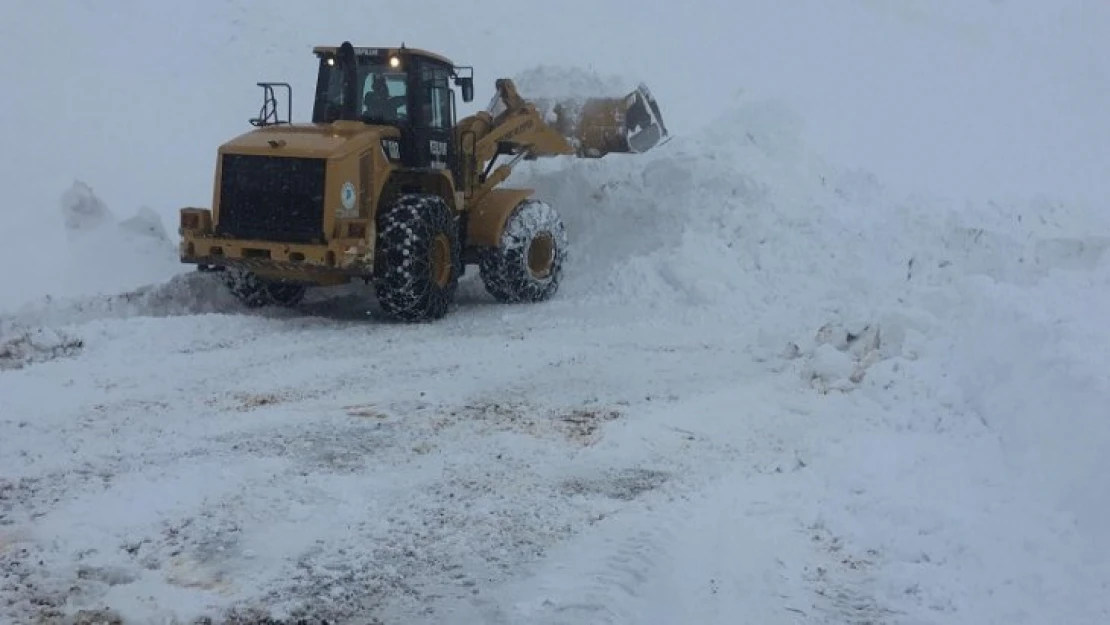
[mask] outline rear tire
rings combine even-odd
[[[453,302],[457,289],[461,266],[461,247],[455,215],[443,199],[435,195],[405,194],[379,212],[375,273],[375,292],[383,311],[396,320],[411,322],[439,319],[445,315]]]
[[[484,251],[479,258],[480,274],[487,292],[500,302],[507,303],[540,302],[551,298],[558,290],[567,248],[567,235],[563,222],[555,209],[543,201],[527,198],[515,207],[506,222],[498,247]]]
[[[264,280],[253,273],[245,270],[229,268],[221,273],[224,283],[232,294],[244,305],[249,308],[258,308],[270,306],[294,307],[302,301],[308,288],[303,285]]]

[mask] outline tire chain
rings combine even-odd
[[[480,273],[487,292],[500,301],[508,303],[537,302],[549,299],[557,292],[561,278],[562,266],[567,257],[567,234],[564,225],[555,209],[545,202],[533,198],[522,202],[514,209],[507,221],[498,248],[484,252],[479,259]],[[555,247],[555,255],[550,274],[544,278],[534,278],[529,271],[527,252],[530,243],[539,234],[546,232],[552,236]]]
[[[461,252],[457,226],[451,210],[440,197],[428,195],[409,194],[401,196],[383,211],[379,218],[378,248],[376,262],[375,291],[380,304],[387,314],[402,321],[416,321],[443,317],[454,298],[459,278]],[[452,276],[447,286],[441,289],[433,284],[430,263],[430,252],[433,239],[440,233],[447,235],[450,241],[453,263]]]

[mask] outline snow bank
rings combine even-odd
[[[0,275],[0,312],[8,312],[39,300],[50,300],[54,298],[108,297],[121,292],[163,282],[187,270],[177,259],[176,241],[170,238],[160,217],[151,209],[143,207],[130,217],[120,220],[96,194],[92,187],[77,180],[61,195],[58,212],[45,211],[37,215],[32,223],[13,226],[13,231],[22,234],[15,242],[15,248],[6,250],[4,255],[21,261]]]
[[[1077,529],[1091,540],[1096,553],[1110,553],[1110,536],[1104,531],[1110,524],[1110,500],[1105,453],[1110,447],[1110,421],[1107,417],[1110,400],[1110,326],[1105,320],[1110,318],[1110,258],[1104,257],[1092,271],[1051,271],[1047,278],[1027,287],[983,276],[967,284],[964,294],[968,304],[950,319],[949,336],[937,340],[936,354],[949,370],[949,378],[969,409],[999,436],[1011,471],[1053,505],[1074,515]]]
[[[1110,387],[1103,373],[1110,367],[1110,253],[1110,216],[1089,206],[1038,196],[1024,202],[952,202],[942,197],[898,196],[865,171],[834,168],[807,150],[803,125],[783,103],[748,101],[712,124],[713,131],[679,139],[642,158],[536,164],[520,175],[520,184],[533,186],[563,212],[573,247],[563,293],[567,299],[656,310],[699,309],[716,319],[730,317],[741,327],[758,329],[763,356],[783,360],[787,370],[821,393],[861,391],[890,405],[892,423],[914,427],[914,412],[891,398],[914,392],[937,398],[952,414],[982,421],[1004,444],[1004,455],[1034,494],[1075,519],[1091,541],[1106,543],[1100,531],[1110,519],[1100,459],[1110,440],[1104,407],[1110,403]]]
[[[157,317],[195,314],[240,312],[244,309],[216,277],[209,274],[191,273],[175,276],[164,282],[146,285],[131,290],[110,294],[82,297],[45,297],[28,303],[0,317],[0,321],[20,325],[41,325],[55,328],[100,319],[145,316]]]
[[[16,283],[4,289],[5,299],[0,314],[0,340],[7,340],[11,361],[26,364],[37,361],[43,353],[72,352],[68,347],[81,341],[72,337],[54,340],[43,335],[63,331],[68,327],[96,319],[138,316],[160,316],[238,311],[243,309],[215,277],[194,272],[179,262],[175,242],[168,234],[160,217],[145,206],[127,219],[119,220],[88,184],[77,181],[63,194],[60,205],[62,230],[44,233],[44,237],[60,233],[63,239],[50,248],[49,253],[35,256],[47,262],[28,264],[27,273],[9,272],[3,277]]]
[[[533,187],[562,211],[574,246],[566,289],[575,296],[636,301],[639,305],[716,304],[742,308],[746,316],[794,310],[815,303],[849,312],[873,313],[921,286],[943,286],[970,274],[983,274],[1014,283],[1031,284],[1060,269],[1090,270],[1110,247],[1110,216],[1092,206],[1068,205],[1041,196],[1024,203],[954,203],[941,198],[896,195],[866,171],[840,169],[821,160],[806,144],[806,127],[786,104],[776,101],[740,101],[730,113],[711,122],[707,131],[678,139],[644,156],[609,156],[602,162],[561,159],[524,169],[515,182]]]

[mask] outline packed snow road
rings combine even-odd
[[[15,615],[48,614],[52,606],[108,606],[139,623],[166,614],[189,618],[237,601],[328,620],[377,614],[389,606],[413,614],[435,597],[468,596],[575,531],[675,478],[678,465],[728,454],[727,444],[692,436],[678,425],[651,433],[651,446],[621,446],[615,455],[598,446],[607,433],[653,405],[671,405],[755,373],[736,342],[706,334],[704,343],[642,318],[604,324],[559,305],[513,313],[480,305],[436,326],[412,328],[336,319],[223,315],[98,321],[82,325],[82,355],[31,366],[0,377],[5,406],[0,456],[6,459],[4,488],[6,595],[17,600]]]
[[[471,275],[454,312],[439,323],[410,326],[380,322],[348,291],[326,292],[296,311],[243,312],[196,273],[123,294],[38,302],[0,316],[0,621],[17,623],[120,618],[124,623],[211,622],[450,623],[1098,623],[1107,619],[1110,578],[1100,455],[1110,437],[1099,407],[1106,405],[1105,364],[1109,273],[1104,216],[1057,204],[952,208],[891,199],[867,174],[839,172],[805,155],[792,116],[774,104],[754,104],[713,124],[714,134],[674,141],[657,155],[632,163],[584,163],[527,172],[529,184],[563,210],[575,247],[560,298],[539,306],[494,306]],[[146,243],[134,263],[151,261]]]
[[[749,337],[717,319],[695,314],[666,319],[615,308],[581,311],[571,303],[519,308],[492,306],[474,296],[457,314],[437,325],[410,327],[347,319],[342,304],[324,305],[331,317],[233,314],[97,320],[78,325],[83,341],[80,356],[35,364],[0,378],[7,405],[0,458],[18,459],[4,485],[7,593],[17,601],[8,613],[19,618],[106,607],[135,622],[209,615],[228,605],[244,618],[255,608],[328,621],[394,615],[407,623],[431,606],[477,596],[565,538],[626,509],[641,507],[655,490],[665,499],[717,472],[720,462],[743,455],[755,473],[792,472],[804,464],[779,438],[719,440],[705,419],[745,419],[740,430],[752,433],[773,416],[738,401],[756,385],[766,386],[766,371],[746,353]],[[704,414],[670,419],[709,394],[728,390],[733,397]]]
[[[571,302],[509,310],[474,300],[442,324],[413,327],[321,316],[223,314],[91,321],[78,326],[85,343],[79,356],[40,363],[0,375],[0,394],[5,400],[0,456],[5,459],[3,547],[5,618],[17,623],[65,614],[118,615],[127,623],[184,622],[207,615],[219,622],[262,622],[265,617],[348,623],[555,623],[732,622],[739,615],[765,623],[850,623],[987,622],[1008,613],[1018,622],[1036,622],[1025,606],[1012,607],[1018,593],[1061,593],[1081,606],[1092,582],[1083,580],[1079,546],[1063,538],[1066,527],[1011,484],[991,433],[918,397],[911,410],[936,418],[886,410],[872,395],[883,387],[913,385],[896,367],[874,374],[859,394],[824,394],[800,385],[799,367],[734,324],[710,314],[671,314],[667,320],[616,308],[581,310]],[[1018,574],[993,587],[1003,558]]]

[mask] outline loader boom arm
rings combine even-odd
[[[461,149],[463,186],[469,199],[475,202],[507,178],[519,159],[574,154],[575,150],[571,143],[553,127],[546,124],[535,106],[523,99],[510,79],[498,79],[496,83],[496,95],[487,109],[463,119],[456,125],[456,140]],[[501,155],[510,155],[514,158],[490,173],[489,168]]]
[[[492,123],[489,133],[477,140],[476,151],[479,161],[488,161],[506,149],[508,143],[515,150],[525,150],[530,158],[573,154],[575,150],[571,143],[553,127],[546,123],[534,105],[521,97],[512,81],[508,79],[500,79],[496,81],[497,95],[490,107]]]
[[[596,158],[615,152],[644,152],[667,136],[658,108],[646,87],[642,86],[625,97],[528,101],[522,97],[511,79],[503,78],[495,82],[496,94],[487,108],[459,121],[455,129],[457,144],[460,148],[462,178],[461,183],[469,201],[477,201],[509,176],[513,167],[521,160],[562,155]],[[497,157],[508,154],[512,159],[492,170]]]

